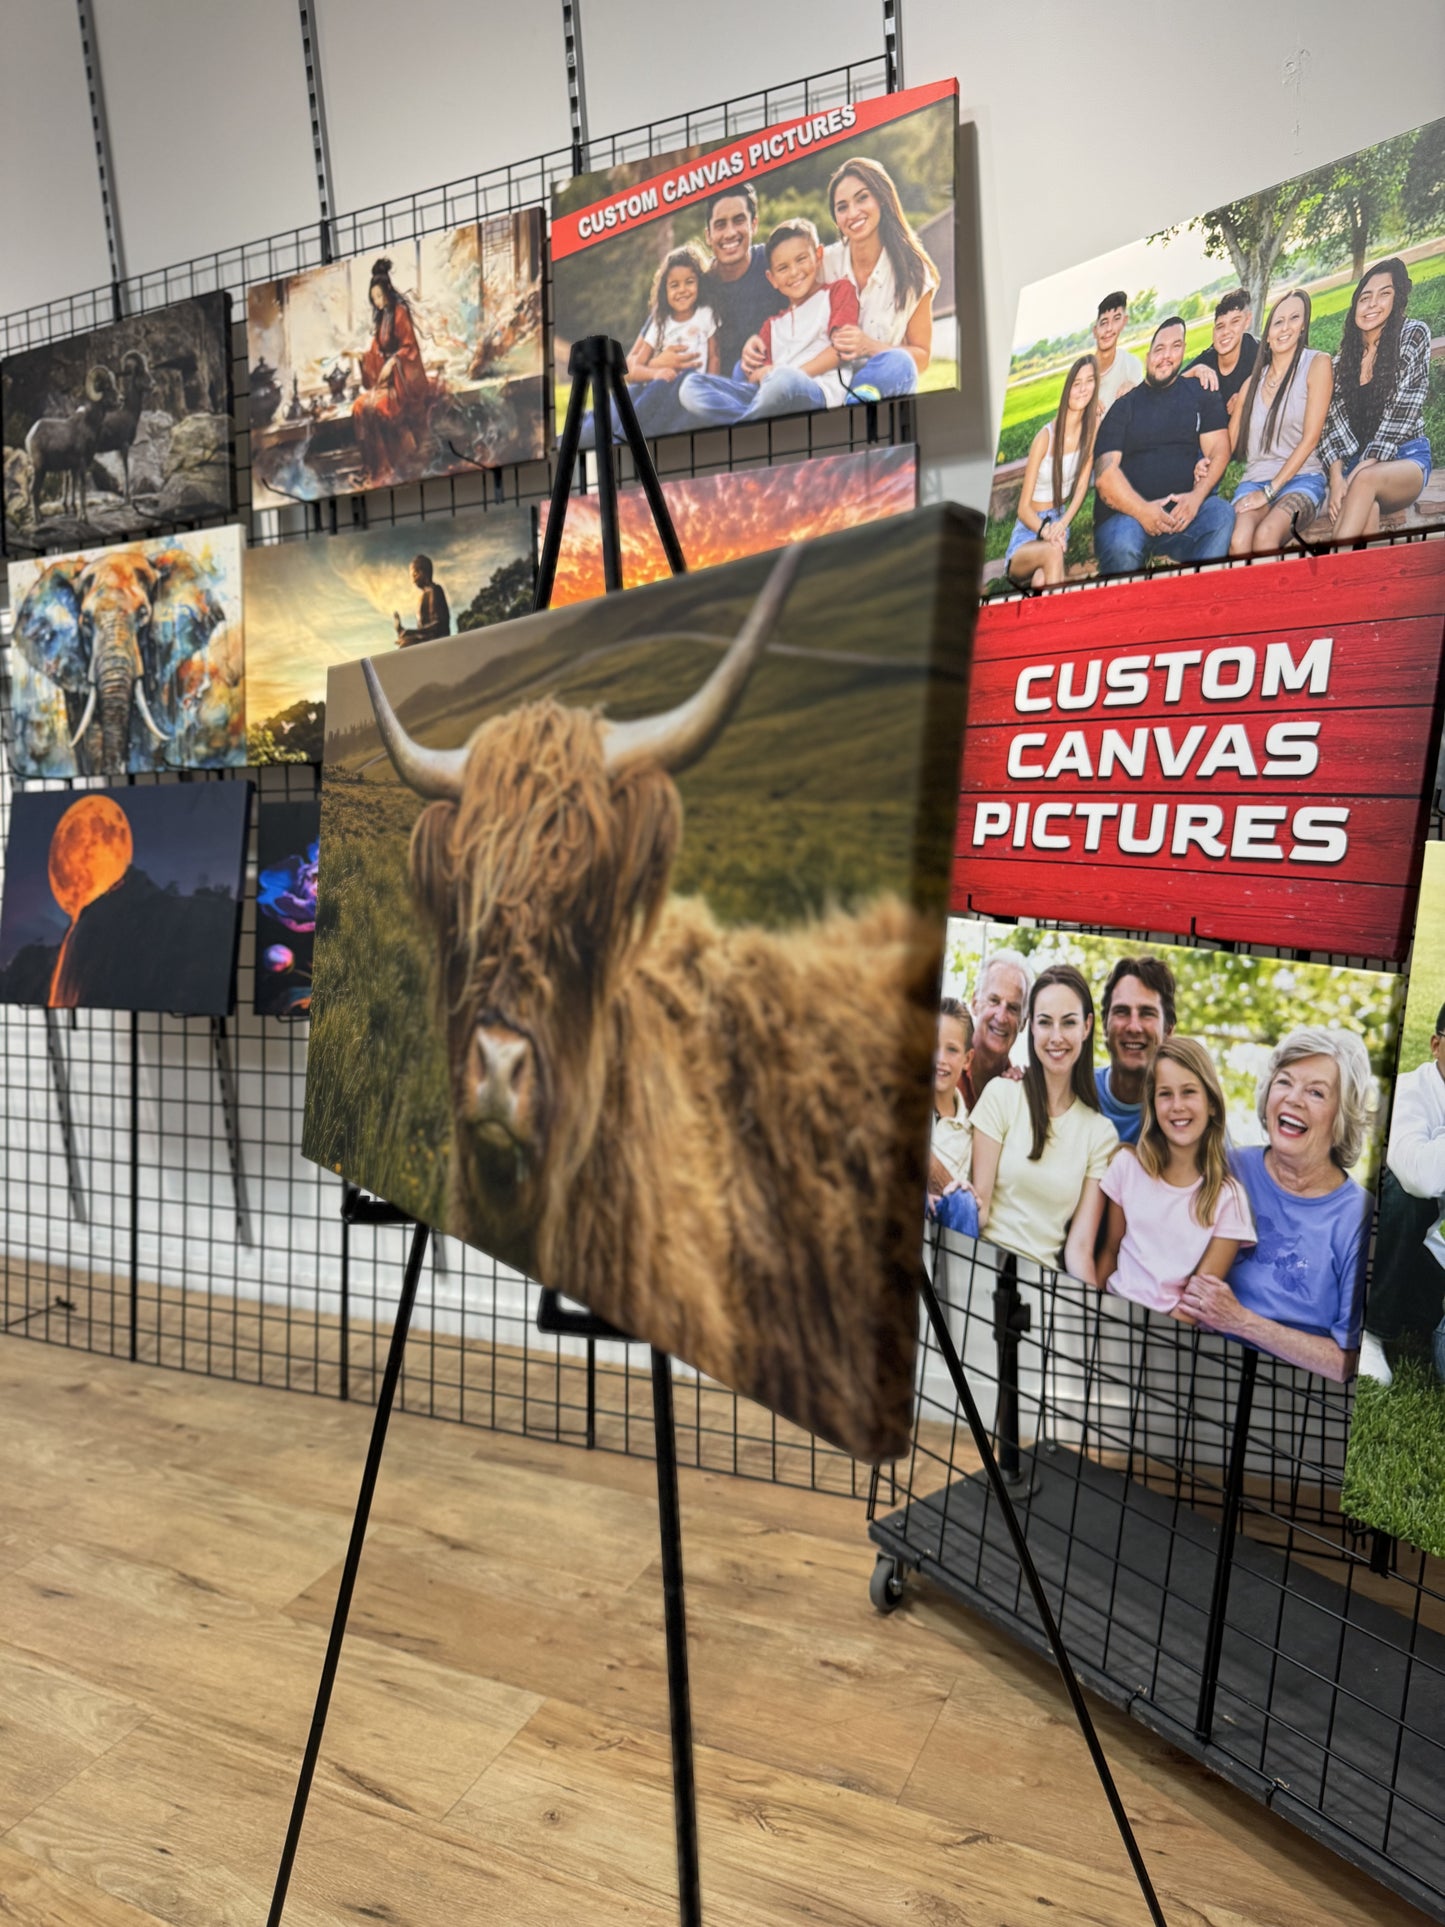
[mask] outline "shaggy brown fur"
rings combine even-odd
[[[438,992],[453,1080],[454,1139],[449,1228],[862,1458],[878,1460],[903,1450],[910,1425],[918,1260],[941,928],[890,897],[860,915],[837,914],[788,934],[718,926],[704,903],[667,894],[683,816],[672,778],[653,766],[608,774],[599,719],[546,701],[493,720],[473,743],[461,804],[431,803],[412,833],[413,885],[439,936]],[[538,1060],[540,1121],[533,1145],[504,1155],[469,1132],[466,1068],[471,1036],[483,1015],[529,1037]]]

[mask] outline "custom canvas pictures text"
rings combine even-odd
[[[554,192],[552,237],[558,424],[566,412],[570,347],[584,335],[609,334],[627,349],[629,391],[645,434],[654,436],[956,387],[958,380],[957,315],[954,286],[957,84],[950,81],[828,109],[745,136],[713,151],[696,148],[579,177]],[[583,444],[595,442],[596,428],[588,417]]]
[[[863,1457],[890,1456],[908,1437],[930,1059],[977,549],[976,521],[934,509],[331,672],[305,1155],[594,1308],[608,1319]]]
[[[247,329],[253,492],[258,507],[372,489],[533,459],[543,453],[542,216],[534,209],[434,233],[248,289]]]
[[[1298,537],[1315,544],[1445,524],[1445,491],[1434,457],[1445,445],[1445,368],[1436,347],[1445,330],[1445,121],[1437,121],[1201,214],[1025,288],[1019,301],[990,508],[986,576],[1038,588],[1089,576],[1281,551]]]
[[[928,1211],[938,1223],[1191,1326],[1220,1333],[1338,1382],[1353,1377],[1360,1346],[1363,1283],[1397,1035],[1400,979],[1380,972],[956,919],[950,926],[935,1072],[935,1117]]]

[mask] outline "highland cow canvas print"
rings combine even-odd
[[[0,418],[3,422],[4,534],[9,552],[113,542],[161,528],[234,511],[229,295],[216,291],[7,358],[0,366]]]
[[[253,500],[260,508],[391,486],[537,458],[544,448],[541,209],[531,209],[426,235],[249,288],[247,329]]]
[[[320,823],[319,799],[263,803],[258,809],[257,880],[253,1008],[257,1016],[302,1017],[310,1010],[313,949],[316,918]]]
[[[307,1157],[547,1284],[849,1452],[876,1462],[900,1452],[909,1434],[936,1011],[957,800],[957,761],[981,549],[982,518],[940,506],[330,672],[312,1030],[303,1149]]]
[[[243,871],[251,791],[248,782],[216,782],[18,794],[12,799],[0,925],[0,1004],[221,1016],[233,1010]]]
[[[235,525],[9,565],[10,606],[14,612],[13,651],[14,769],[22,777],[114,776],[174,769],[241,767],[246,761],[245,655],[241,587],[242,532]]]
[[[505,508],[376,527],[334,536],[257,546],[246,551],[248,760],[251,765],[322,761],[327,669],[393,648],[406,648],[508,619],[532,609],[535,581],[533,514],[531,508]]]

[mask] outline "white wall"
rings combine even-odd
[[[0,204],[4,209],[3,243],[0,247],[0,313],[7,313],[108,283],[110,278],[76,6],[54,4],[54,0],[0,0]]]
[[[925,493],[984,503],[1018,288],[1160,226],[1445,113],[1445,7],[1437,0],[1402,0],[1370,17],[1352,0],[1214,0],[1208,12],[1081,10],[1074,0],[1038,0],[1027,10],[953,0],[900,0],[907,82],[957,75],[961,91],[965,204],[960,270],[974,297],[973,356],[964,349],[964,393],[920,406]],[[94,0],[127,265],[133,272],[317,219],[296,0]],[[503,0],[317,0],[337,211],[344,211],[566,144],[568,133],[560,0],[523,10]],[[75,14],[66,0],[0,0],[0,202],[7,214],[0,260],[0,313],[106,279]],[[882,52],[882,0],[833,0],[824,11],[780,7],[777,0],[729,0],[727,34],[710,36],[640,0],[579,0],[591,134],[597,136]]]

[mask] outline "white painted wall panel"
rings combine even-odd
[[[133,275],[319,219],[298,9],[291,0],[104,0],[93,0],[127,270]]]
[[[49,0],[0,0],[0,205],[4,210],[3,243],[0,247],[0,313],[8,313],[106,283],[109,274],[76,7]]]
[[[401,10],[391,0],[316,0],[336,208],[344,213],[568,145],[570,130],[560,3],[517,6],[507,0],[408,0]]]

